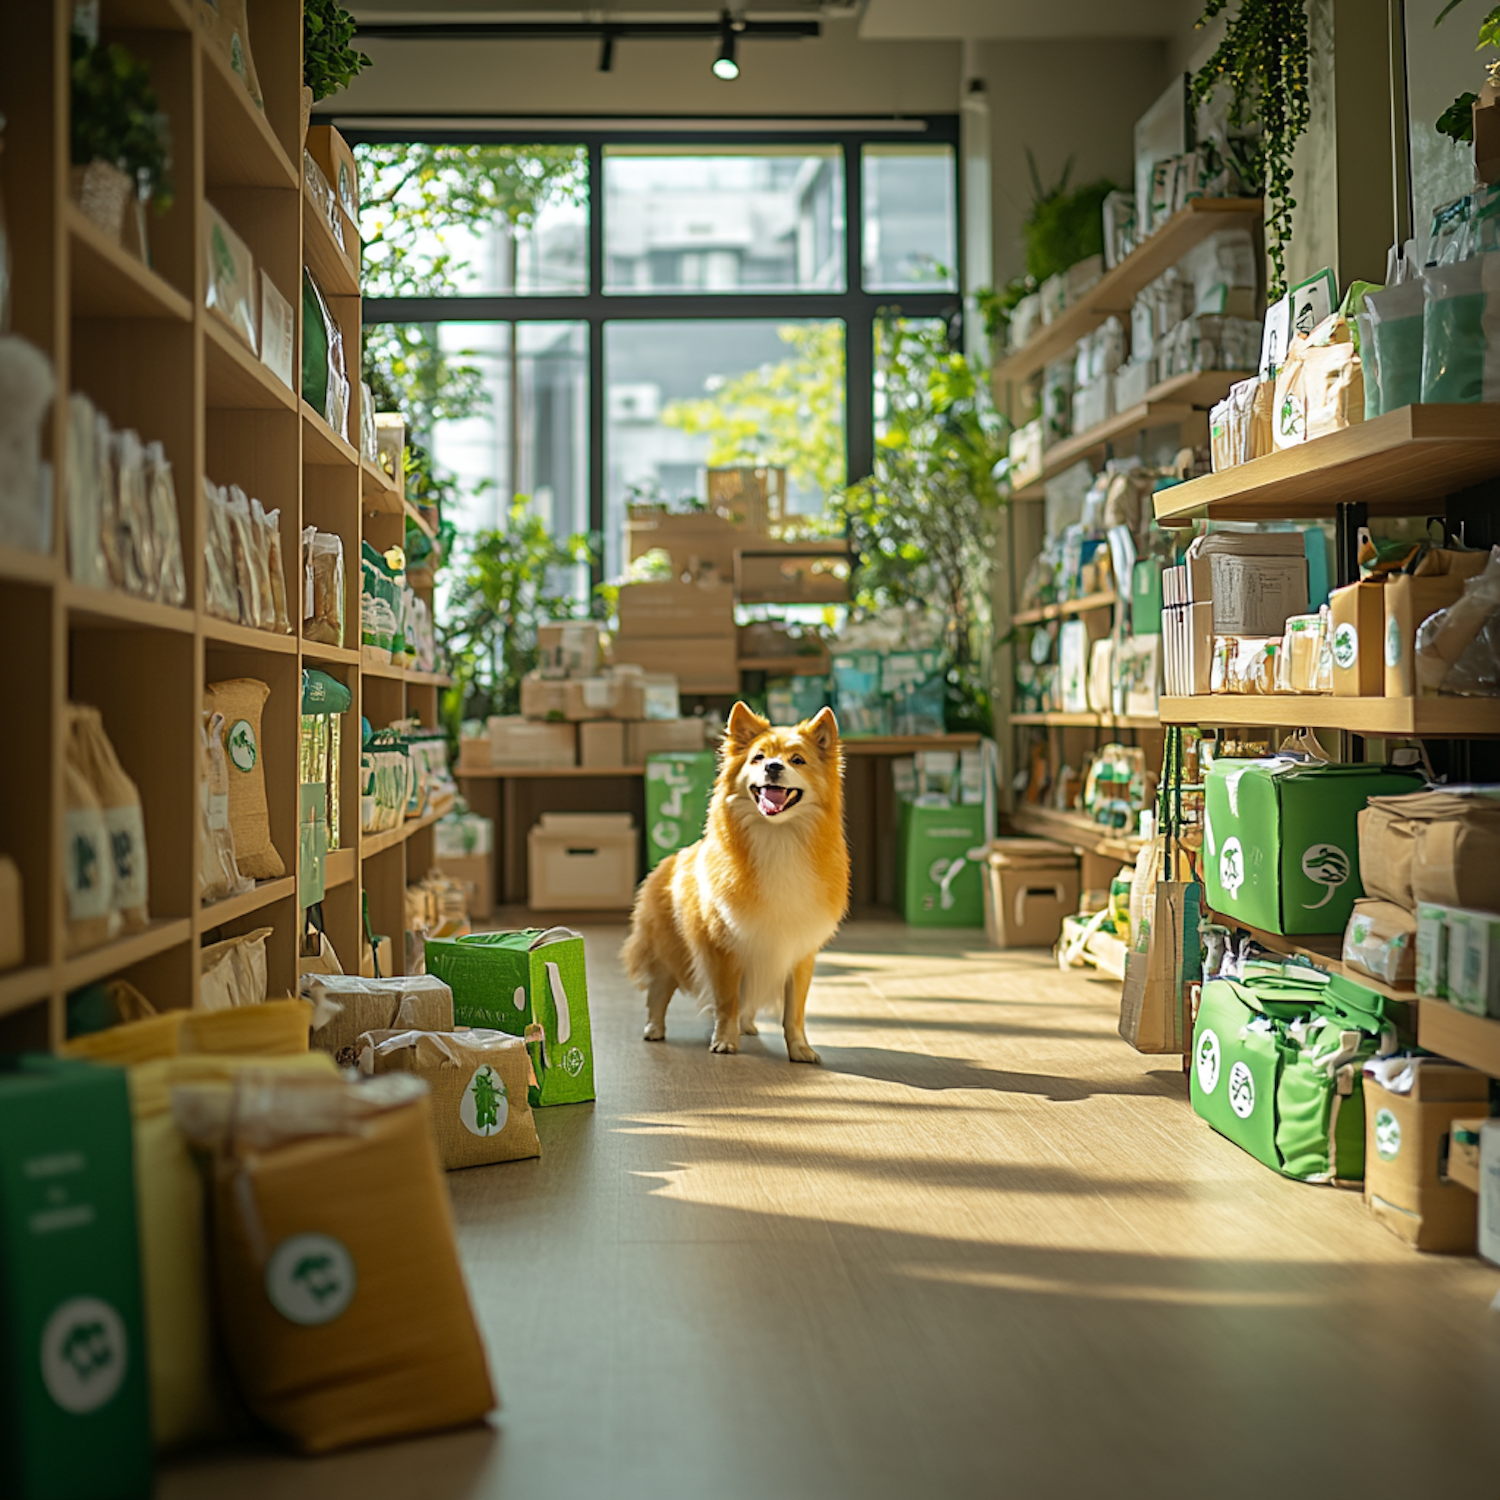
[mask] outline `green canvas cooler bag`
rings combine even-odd
[[[453,993],[455,1022],[462,1026],[498,1030],[527,1038],[538,1083],[528,1090],[532,1107],[587,1102],[595,1098],[594,1069],[583,938],[566,927],[483,933],[426,941],[426,970],[448,984]]]
[[[932,807],[902,800],[898,813],[898,898],[903,917],[909,925],[924,927],[982,927],[984,923],[983,865],[985,857],[985,822],[983,805],[971,804]]]
[[[1229,979],[1214,979],[1204,984],[1194,1031],[1190,1091],[1193,1110],[1210,1125],[1266,1165],[1279,1171],[1282,1163],[1276,1147],[1276,1096],[1286,1049],[1278,1021],[1259,1009],[1249,988]]]
[[[1344,931],[1355,900],[1365,894],[1359,877],[1357,816],[1370,796],[1417,790],[1420,778],[1368,764],[1331,764],[1274,757],[1262,760],[1216,760],[1207,775],[1203,868],[1209,904],[1216,913],[1277,934],[1338,934]]]
[[[664,752],[648,755],[645,768],[646,842],[648,868],[654,869],[665,857],[700,840],[704,832],[717,771],[717,758],[712,751]]]
[[[45,1056],[26,1056],[0,1063],[0,1492],[9,1500],[146,1500],[152,1492],[152,1440],[135,1200],[131,1116],[125,1070]]]

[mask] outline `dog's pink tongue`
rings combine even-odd
[[[766,816],[774,816],[784,809],[789,796],[788,788],[768,785],[760,788],[757,795],[759,808]]]

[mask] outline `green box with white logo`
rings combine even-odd
[[[152,1492],[152,1440],[134,1189],[131,1115],[124,1070],[30,1054],[0,1063],[0,1492],[9,1500],[145,1500]]]
[[[703,836],[717,770],[716,755],[706,751],[665,752],[648,755],[645,768],[646,842],[648,868],[654,869],[666,856],[692,844]]]
[[[1209,905],[1216,912],[1270,932],[1282,934],[1338,934],[1344,931],[1355,900],[1365,894],[1359,876],[1357,818],[1370,796],[1412,792],[1422,785],[1419,777],[1369,764],[1331,764],[1274,757],[1263,760],[1215,760],[1207,777],[1203,867]]]
[[[898,902],[907,925],[922,927],[984,927],[982,872],[985,840],[983,805],[929,806],[903,800],[900,805],[898,828]]]
[[[446,982],[453,992],[455,1022],[462,1026],[500,1030],[527,1039],[538,1083],[528,1091],[533,1107],[585,1102],[595,1099],[593,1054],[583,938],[577,932],[560,928],[481,933],[426,941],[426,970]]]

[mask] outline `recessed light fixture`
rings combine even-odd
[[[740,69],[736,59],[736,33],[744,23],[736,24],[727,9],[722,14],[720,49],[712,65],[713,74],[721,80],[730,81],[738,78]]]

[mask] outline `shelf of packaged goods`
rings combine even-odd
[[[1471,1014],[1457,1009],[1445,1000],[1423,998],[1418,1001],[1417,1040],[1420,1047],[1500,1079],[1500,1020]]]
[[[238,335],[214,314],[207,314],[203,320],[205,335],[205,395],[207,407],[215,409],[295,410],[298,398],[241,340]]]
[[[363,859],[379,854],[402,843],[418,831],[437,821],[438,814],[429,813],[417,818],[409,818],[399,827],[378,832],[361,834],[358,856]]]
[[[1120,596],[1111,590],[1082,596],[1076,599],[1020,611],[1012,615],[1012,625],[1029,625],[1114,607],[1120,600]]]
[[[205,638],[210,644],[270,652],[276,654],[294,655],[297,651],[296,637],[227,621],[205,614],[203,624]]]
[[[1014,725],[1057,727],[1089,727],[1109,729],[1158,729],[1162,727],[1160,719],[1154,716],[1104,714],[1092,712],[1039,712],[1010,714],[1009,721]]]
[[[53,552],[35,552],[22,549],[0,546],[0,580],[8,583],[53,584],[57,582],[60,570],[59,560]]]
[[[216,187],[250,187],[299,189],[300,172],[288,157],[262,111],[258,109],[224,53],[211,44],[202,47],[204,180],[210,202]]]
[[[456,773],[458,779],[504,780],[512,779],[642,778],[644,774],[644,766],[596,767],[569,766],[565,767],[494,766],[478,768],[460,768]]]
[[[1219,229],[1262,219],[1263,201],[1249,198],[1203,199],[1188,203],[1019,350],[1012,352],[997,363],[992,374],[997,387],[1004,383],[1019,380],[1064,356],[1073,345],[1112,315],[1129,316],[1135,296],[1205,238]]]
[[[359,296],[359,284],[355,268],[346,250],[341,247],[320,208],[305,184],[302,216],[304,261],[327,296],[354,297]]]
[[[45,965],[26,968],[20,968],[0,974],[0,1015],[4,1015],[41,1001],[47,998],[52,988],[52,970]]]
[[[61,585],[60,594],[67,609],[70,625],[87,628],[117,628],[123,625],[144,627],[190,634],[195,630],[195,617],[191,611],[139,598],[120,592],[93,588],[68,580]]]
[[[72,312],[76,317],[155,318],[191,323],[193,312],[189,298],[167,283],[165,279],[95,225],[70,201],[63,208],[69,243],[70,263],[69,280]]]
[[[301,655],[308,661],[320,663],[350,665],[360,665],[361,655],[358,649],[327,644],[313,641],[303,638],[300,642]]]
[[[359,465],[359,455],[350,443],[331,429],[325,419],[304,399],[299,402],[303,423],[303,459],[305,464],[322,465]]]
[[[1500,474],[1500,407],[1477,404],[1411,405],[1330,434],[1158,492],[1154,498],[1156,518],[1161,525],[1185,525],[1201,519],[1264,520],[1333,516],[1341,502],[1358,501],[1377,514],[1421,513],[1444,497]]]
[[[240,895],[228,897],[200,908],[198,925],[200,933],[216,928],[294,895],[296,882],[292,875],[255,883],[252,889]]]
[[[126,934],[98,948],[65,960],[62,969],[62,986],[66,992],[106,977],[189,941],[192,936],[192,922],[185,918],[152,921],[142,930]]]
[[[364,510],[368,513],[379,514],[403,514],[405,504],[401,492],[393,480],[368,458],[361,458],[362,480],[362,501]]]
[[[758,671],[773,676],[806,676],[827,675],[830,669],[829,659],[825,656],[790,655],[769,657],[740,657],[736,663],[741,672]]]
[[[1369,738],[1483,738],[1500,736],[1500,700],[1473,698],[1338,697],[1322,695],[1285,695],[1263,696],[1228,694],[1191,697],[1163,697],[1159,706],[1162,723],[1190,725],[1276,727],[1342,730]]]
[[[903,755],[930,750],[955,750],[978,747],[982,738],[976,733],[953,733],[955,734],[902,736],[898,735],[845,738],[840,741],[845,755]]]
[[[325,869],[325,888],[331,889],[349,882],[355,878],[356,866],[355,850],[351,848],[331,849],[327,855]]]
[[[1121,830],[1111,830],[1094,823],[1084,814],[1022,805],[1009,814],[1009,821],[1020,833],[1044,838],[1126,863],[1133,863],[1141,845],[1139,838],[1127,837]]]

